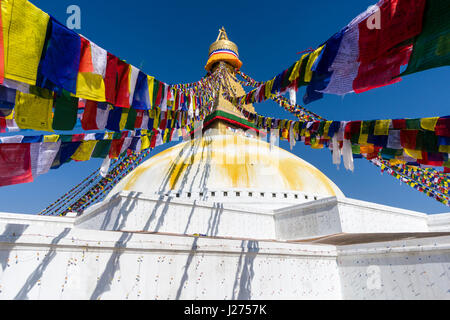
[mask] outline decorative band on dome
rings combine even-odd
[[[239,59],[238,55],[233,51],[228,49],[219,49],[212,51],[210,55],[209,56],[210,59],[213,55],[218,54],[223,54],[223,53],[227,54],[231,54],[237,58],[238,59]]]

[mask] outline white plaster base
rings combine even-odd
[[[17,225],[5,225],[0,227],[0,299],[219,299],[341,299],[341,291],[336,259],[336,252],[333,246],[313,245],[302,245],[252,240],[230,240],[86,230],[54,228],[50,231],[43,228]]]

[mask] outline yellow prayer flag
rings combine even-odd
[[[300,75],[300,68],[302,64],[304,59],[308,54],[304,54],[299,61],[298,60],[294,67],[289,78],[289,81],[292,82],[296,80]]]
[[[76,94],[75,96],[79,98],[95,101],[102,102],[106,102],[105,93],[105,85],[103,77],[100,75],[92,73],[78,73],[77,82]]]
[[[439,148],[439,152],[444,153],[450,153],[450,145],[440,145]]]
[[[154,118],[154,123],[153,127],[154,129],[158,129],[159,128],[160,120],[160,116],[161,112],[160,108],[156,107],[158,108],[152,110],[153,120]]]
[[[149,98],[150,104],[153,108],[153,100],[154,82],[154,77],[150,76],[147,77],[148,84]]]
[[[301,128],[300,131],[300,136],[303,137],[304,137],[306,133],[306,129],[305,128]]]
[[[421,119],[420,124],[421,122],[421,127],[426,130],[433,131],[435,131],[435,127],[439,119],[439,117],[433,117],[429,118],[425,118]]]
[[[94,140],[90,140],[88,141],[83,141],[72,156],[71,159],[77,161],[86,161],[90,160],[93,151],[98,141]]]
[[[313,66],[314,63],[321,53],[325,45],[322,46],[314,51],[310,56],[306,67],[304,79],[305,82],[310,82],[312,78],[313,71],[311,70]]]
[[[374,133],[374,135],[388,135],[389,133],[390,120],[377,120],[375,124]]]
[[[15,111],[13,109],[12,111],[9,115],[5,117],[5,120],[11,120],[15,118],[14,115],[15,115]]]
[[[106,132],[104,135],[104,140],[113,140],[113,138],[114,132]]]
[[[390,159],[389,161],[391,165],[395,165],[404,164],[406,163],[406,161],[398,159]]]
[[[359,143],[362,147],[363,146],[368,144],[367,139],[368,141],[368,134],[360,134],[358,141],[358,145]]]
[[[18,81],[32,85],[36,84],[37,73],[40,60],[44,45],[49,18],[47,14],[26,0],[1,0],[1,7],[4,44],[5,78]]]
[[[123,109],[122,112],[120,121],[119,126],[119,128],[121,131],[125,129],[125,127],[128,117],[129,112],[129,108],[121,108]]]
[[[416,150],[408,149],[404,148],[404,153],[408,156],[415,159],[422,159],[422,151],[418,150]]]
[[[53,100],[50,92],[47,97],[42,97],[37,95],[24,93],[17,91],[16,97],[15,116],[15,120],[19,128],[24,129],[32,129],[40,131],[46,131],[53,132],[52,125],[52,112]]]
[[[265,97],[268,98],[271,96],[271,93],[274,81],[275,81],[275,78],[271,80],[266,83],[265,92]]]
[[[142,135],[141,138],[141,151],[148,149],[150,146],[150,141],[147,135]]]
[[[326,121],[324,127],[323,137],[324,137],[325,139],[330,137],[328,135],[330,126],[332,123],[332,121]]]
[[[58,141],[60,136],[58,135],[45,135],[43,141],[44,142],[56,142]]]

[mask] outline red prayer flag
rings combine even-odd
[[[0,133],[5,133],[6,131],[7,126],[6,121],[7,120],[3,117],[0,117]]]
[[[394,119],[396,120],[392,120],[393,128],[394,129],[400,130],[401,129],[406,129],[406,119]]]
[[[83,113],[81,121],[82,127],[85,130],[98,130],[97,121],[96,122],[97,114],[97,102],[88,100],[87,102],[86,100],[86,105]]]
[[[156,144],[157,137],[158,133],[158,130],[153,129],[153,132],[151,136],[150,146],[151,148],[155,148]]]
[[[117,57],[109,53],[107,53],[107,65],[105,75],[105,91],[106,101],[111,104],[115,105],[116,101],[117,81],[117,67],[119,60]]]
[[[356,93],[360,93],[384,86],[393,84],[401,81],[401,78],[397,76],[400,74],[400,68],[408,63],[412,50],[412,45],[402,46],[391,50],[384,55],[371,62],[362,62],[359,67],[357,76],[353,82],[353,88]]]
[[[155,106],[159,106],[161,105],[163,93],[164,85],[162,82],[159,82],[158,92],[157,95],[155,103]]]
[[[73,134],[72,136],[72,140],[70,141],[75,142],[83,141],[85,137],[85,134]]]
[[[375,13],[359,23],[359,57],[358,61],[365,63],[372,62],[394,47],[405,41],[413,38],[421,33],[424,12],[426,0],[383,0],[378,3],[379,10]],[[379,22],[379,26],[372,26],[371,21]]]
[[[437,136],[439,136],[450,137],[450,117],[446,118],[440,118],[437,123],[435,128],[435,132]]]
[[[86,39],[80,36],[81,40],[81,44],[80,61],[79,72],[87,73],[91,73],[94,72],[94,68],[92,60],[91,47],[89,40]]]
[[[400,133],[401,146],[404,148],[415,150],[416,146],[416,142],[418,131],[419,130],[401,130]]]
[[[369,160],[371,160],[379,157],[377,156],[379,155],[378,152],[374,152],[372,153],[367,154],[366,158]]]
[[[120,156],[120,152],[122,148],[123,142],[124,144],[125,139],[128,135],[128,131],[124,131],[121,135],[121,139],[117,139],[113,140],[112,141],[109,153],[109,158],[114,159],[118,158]]]
[[[439,167],[443,166],[444,162],[442,159],[442,155],[438,154],[434,154],[423,151],[422,152],[422,159],[417,159],[418,164],[433,166]]]
[[[353,134],[359,134],[361,126],[361,121],[352,121],[348,123],[347,124],[345,128],[344,137],[346,140],[350,140]]]
[[[167,111],[162,111],[161,114],[161,119],[159,128],[162,130],[165,130],[167,125]]]
[[[117,63],[117,77],[118,75],[117,92],[115,106],[125,108],[130,108],[130,81],[129,77],[130,71],[131,66],[123,61],[119,60]]]
[[[175,110],[179,110],[180,108],[180,95],[181,95],[180,91],[176,91],[174,104],[174,108]]]
[[[145,110],[137,110],[137,114],[134,126],[134,128],[141,128]]]
[[[0,144],[0,186],[12,185],[17,184],[32,182],[33,180],[31,165],[30,147],[29,143],[21,143],[17,144]]]

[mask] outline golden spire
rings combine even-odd
[[[216,41],[223,40],[229,40],[225,29],[222,25],[222,27],[219,31],[219,34],[216,40]]]
[[[226,32],[223,26],[219,31],[218,36],[216,40],[209,48],[209,58],[205,68],[207,71],[211,71],[212,66],[218,62],[222,61],[226,62],[235,68],[240,69],[242,63],[239,58],[238,48],[236,44],[229,40]]]

